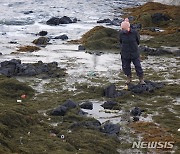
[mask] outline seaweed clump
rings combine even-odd
[[[97,26],[95,27],[83,35],[80,41],[86,48],[86,49],[95,50],[101,50],[106,49],[104,50],[113,49],[119,49],[118,35],[118,31],[114,29],[110,28],[108,28],[101,26]]]
[[[13,78],[10,78],[0,75],[0,92],[1,98],[17,98],[24,94],[29,96],[33,96],[35,91],[25,83],[20,82],[17,80]]]

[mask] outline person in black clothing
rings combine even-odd
[[[125,83],[129,84],[132,80],[131,67],[131,63],[132,61],[135,67],[136,73],[139,78],[140,84],[145,84],[143,77],[143,72],[140,61],[140,54],[138,50],[138,46],[140,42],[140,37],[139,33],[135,30],[131,28],[130,29],[130,24],[128,20],[129,19],[124,19],[126,20],[121,23],[120,38],[119,36],[120,40],[121,52],[122,68],[124,73],[127,77],[127,82]]]

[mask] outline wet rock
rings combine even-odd
[[[110,24],[112,25],[119,26],[120,26],[120,25],[123,20],[122,19],[114,18],[111,22]]]
[[[109,19],[105,19],[97,21],[97,23],[111,23],[112,21],[108,18]]]
[[[51,115],[56,116],[64,116],[65,115],[67,111],[67,107],[63,106],[60,106],[58,107],[51,112]]]
[[[139,117],[134,116],[133,118],[133,122],[135,122],[139,121]]]
[[[97,55],[95,56],[100,56],[105,53],[101,51],[85,51],[85,53]]]
[[[131,28],[136,29],[142,29],[142,24],[140,23],[136,23],[138,24],[131,24]]]
[[[143,110],[142,110],[138,107],[136,107],[132,109],[130,113],[132,116],[140,116],[141,115]]]
[[[72,23],[76,23],[78,20],[79,19],[75,18],[72,20]]]
[[[26,15],[34,13],[33,11],[25,11],[24,14]]]
[[[47,25],[55,25],[64,24],[68,24],[77,22],[77,20],[75,17],[72,21],[69,17],[66,16],[64,16],[60,18],[56,17],[53,17],[46,22]]]
[[[16,26],[21,25],[31,25],[35,23],[34,20],[33,20],[29,18],[25,19],[19,19],[15,20],[13,19],[11,20],[7,20],[3,21],[3,24],[6,25],[18,25]]]
[[[64,35],[57,36],[53,39],[58,39],[65,40],[69,39],[67,35],[63,34]]]
[[[15,41],[11,41],[7,43],[13,44],[17,44],[19,43]]]
[[[60,24],[66,24],[73,23],[73,22],[69,17],[65,16],[64,15],[61,19],[60,17],[59,23],[60,21]]]
[[[122,96],[126,94],[128,92],[121,90],[122,91],[117,91],[116,88],[117,87],[113,84],[112,84],[108,86],[104,89],[104,96],[110,98],[114,98]]]
[[[45,36],[49,33],[46,31],[41,31],[37,34],[40,36]]]
[[[119,49],[119,42],[118,44],[119,33],[118,31],[114,29],[101,26],[97,26],[90,30],[82,36],[81,40],[80,40],[83,46],[85,46],[85,48],[90,50],[93,51],[99,51],[111,49]]]
[[[157,89],[164,87],[164,83],[160,82],[154,82],[145,80],[145,83],[147,84],[140,84],[136,85],[130,84],[128,86],[128,90],[132,91],[130,92],[139,93],[148,92],[152,92]]]
[[[164,14],[160,13],[156,13],[151,16],[152,20],[152,22],[156,24],[162,21],[166,21],[170,20],[170,17]]]
[[[148,55],[155,56],[166,55],[171,54],[179,56],[180,54],[180,52],[179,54],[180,50],[179,49],[175,49],[163,48],[152,48],[145,46],[139,46],[139,50],[142,52],[143,52]]]
[[[80,109],[78,113],[78,115],[83,116],[87,115],[88,113],[83,111],[83,110]]]
[[[46,24],[49,25],[59,25],[60,23],[59,18],[55,17],[53,17],[47,21]]]
[[[78,48],[79,51],[85,50],[85,47],[83,45],[79,45]]]
[[[48,39],[50,38],[44,37],[39,37],[39,38],[34,40],[32,43],[33,43],[40,46],[46,46],[50,40]]]
[[[109,123],[105,123],[101,128],[101,132],[105,133],[109,135],[115,135],[119,134],[120,130],[120,125],[119,124],[115,124],[108,122]]]
[[[73,129],[79,127],[83,127],[91,129],[95,129],[100,130],[101,124],[98,120],[94,119],[92,120],[80,122],[76,122],[70,126],[70,129]]]
[[[116,93],[117,93],[116,88],[114,84],[111,85],[105,88],[104,93],[106,97],[110,98],[114,98]]]
[[[59,67],[58,66],[57,62],[48,63],[44,63],[39,61],[38,63],[31,64],[25,63],[21,63],[21,60],[15,59],[13,59],[9,61],[4,61],[0,63],[0,73],[4,75],[9,77],[14,76],[36,76],[41,77],[41,75],[43,75],[47,77],[47,78],[52,77],[61,77],[65,75],[65,70],[64,70]]]
[[[80,107],[84,109],[87,109],[92,110],[93,108],[93,103],[91,102],[86,102],[80,105]]]
[[[105,19],[97,21],[97,23],[107,23],[107,25],[121,26],[120,25],[120,23],[124,20],[116,18],[115,18],[112,20],[111,21],[108,17],[107,19]]]
[[[105,109],[113,109],[113,107],[117,105],[117,102],[112,101],[108,101],[106,102],[102,105],[101,106]]]
[[[76,108],[77,106],[77,104],[71,100],[65,100],[67,101],[63,104],[61,105],[64,106],[68,109]]]

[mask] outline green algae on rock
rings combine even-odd
[[[1,75],[0,78],[0,94],[2,98],[17,98],[24,94],[28,96],[29,98],[29,96],[33,96],[35,92],[34,90],[25,83],[22,83],[17,80],[13,78],[9,78]]]
[[[97,26],[95,27],[83,35],[81,39],[80,38],[80,42],[84,45],[86,49],[95,50],[99,50],[104,49],[102,50],[107,50],[112,49],[110,50],[115,50],[119,49],[119,42],[118,40],[119,34],[117,30],[111,28],[107,28],[102,26]]]
[[[18,48],[17,52],[14,53],[23,52],[32,52],[40,50],[40,48],[36,46],[32,46],[28,45],[26,46],[22,46],[18,47]]]

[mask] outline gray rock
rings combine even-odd
[[[112,101],[108,101],[106,102],[102,105],[101,106],[105,109],[113,109],[113,107],[117,105],[117,102]]]
[[[142,114],[142,110],[138,107],[136,107],[132,109],[130,113],[132,116],[140,116]]]
[[[139,121],[139,117],[134,116],[133,118],[133,122],[135,122]]]
[[[151,16],[152,20],[152,22],[156,24],[157,23],[161,22],[162,21],[166,21],[170,20],[170,17],[164,14],[160,13],[156,13]]]
[[[64,106],[68,109],[76,108],[77,106],[78,105],[74,102],[70,100],[65,100],[67,101],[63,104],[61,105]]]
[[[51,112],[51,115],[56,116],[64,116],[65,115],[67,111],[67,107],[63,106],[60,106],[58,107]]]
[[[25,63],[21,63],[21,60],[15,59],[13,59],[9,61],[4,61],[0,63],[0,73],[4,75],[9,77],[10,76],[27,76],[46,75],[48,79],[48,77],[61,77],[65,75],[64,72],[65,70],[58,67],[58,63],[56,62],[48,63],[44,63],[41,61],[40,61],[37,63],[31,64]]]
[[[114,84],[113,84],[109,85],[109,86],[105,88],[104,93],[105,96],[109,98],[114,98],[116,93],[117,93],[116,88]]]
[[[108,18],[109,19],[98,20],[97,23],[111,23],[112,21]]]
[[[80,109],[78,113],[78,115],[83,116],[87,115],[88,113],[83,111],[83,110]]]
[[[116,88],[117,87],[113,84],[112,84],[108,86],[104,89],[104,96],[110,98],[114,98],[126,95],[127,92],[122,90],[121,91],[117,91]]]
[[[79,45],[78,48],[79,51],[85,50],[85,46],[81,45]]]
[[[34,13],[33,11],[25,11],[24,14],[26,15]]]
[[[113,124],[109,122],[110,123],[106,123],[102,126],[101,131],[101,132],[105,133],[109,135],[115,135],[119,134],[120,130],[120,125],[118,124]]]
[[[93,108],[93,103],[91,102],[86,102],[80,105],[80,107],[84,109],[87,109],[92,110]]]
[[[73,123],[70,127],[70,129],[78,128],[79,127],[83,127],[87,128],[92,129],[100,130],[101,124],[98,120],[94,119],[92,120],[80,122],[77,122]]]
[[[46,31],[41,31],[37,34],[41,36],[45,36],[49,33]]]
[[[67,35],[63,34],[64,35],[57,36],[53,39],[58,39],[65,40],[69,39]]]
[[[39,37],[39,38],[34,40],[32,43],[33,43],[40,46],[46,46],[50,40],[49,38],[45,37]]]
[[[145,80],[145,83],[147,83],[142,85],[142,84],[135,85],[131,84],[128,85],[128,88],[131,92],[136,93],[137,93],[152,92],[156,90],[156,89],[163,88],[165,84],[161,82],[154,82]]]
[[[64,16],[60,18],[56,17],[53,17],[46,22],[47,25],[55,25],[64,24],[68,24],[77,22],[77,18],[75,18],[72,20],[68,17],[66,16]]]

